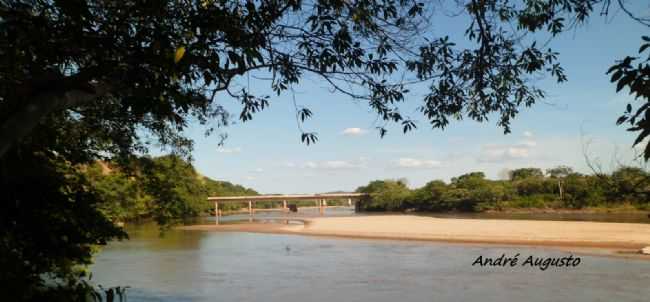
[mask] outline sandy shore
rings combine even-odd
[[[242,224],[200,225],[179,227],[186,230],[231,231],[309,235],[378,239],[417,240],[464,243],[514,245],[547,246],[613,250],[631,252],[650,245],[650,224],[559,221],[517,220],[477,219],[457,219],[424,217],[418,216],[394,215],[389,216],[326,217],[303,219],[304,224]]]

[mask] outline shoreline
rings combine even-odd
[[[413,241],[448,243],[455,244],[542,247],[596,255],[635,258],[650,260],[650,256],[637,253],[640,249],[650,245],[650,224],[620,223],[573,221],[518,220],[496,219],[473,219],[439,218],[406,215],[394,216],[380,216],[334,217],[324,217],[297,219],[288,219],[303,222],[303,224],[257,223],[246,223],[211,225],[196,225],[176,227],[181,230],[204,231],[264,233],[314,236],[356,239]]]
[[[601,214],[630,215],[640,215],[646,217],[650,220],[650,210],[639,209],[632,206],[617,206],[615,207],[587,207],[579,209],[571,208],[555,208],[525,207],[521,208],[517,207],[512,207],[500,209],[492,209],[480,212],[467,212],[445,211],[440,212],[432,211],[401,211],[389,212],[381,211],[375,212],[371,211],[362,213],[369,215],[392,215],[392,213],[405,213],[428,216],[432,215],[477,214],[567,214],[574,215],[586,214],[584,215]],[[224,215],[248,214],[248,209],[242,207],[241,209],[224,211]],[[285,210],[280,207],[274,207],[272,208],[255,208],[255,212],[277,212]],[[334,205],[332,206],[327,206],[327,208],[354,208],[344,205]],[[302,206],[298,209],[318,209],[318,206]]]

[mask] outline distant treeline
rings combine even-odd
[[[118,164],[109,162],[96,162],[81,169],[89,180],[90,184],[101,200],[98,205],[102,213],[113,221],[124,221],[145,218],[153,218],[162,225],[169,224],[179,220],[195,217],[212,210],[211,204],[206,201],[207,196],[228,196],[257,195],[257,191],[224,181],[217,181],[198,174],[190,163],[174,155],[169,155],[158,157],[142,157],[132,158]],[[240,208],[242,205],[222,205],[225,210]]]
[[[455,211],[474,212],[520,208],[537,208],[578,209],[590,207],[631,207],[641,210],[650,210],[650,173],[642,169],[634,167],[622,167],[610,174],[586,175],[574,172],[570,167],[562,166],[544,171],[538,168],[525,168],[509,171],[509,180],[487,180],[483,172],[473,172],[452,178],[450,184],[439,180],[434,180],[417,189],[409,189],[405,181],[397,180],[377,180],[357,189],[358,192],[370,193],[370,197],[366,198],[360,205],[360,210],[371,211]]]

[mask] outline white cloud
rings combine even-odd
[[[239,153],[241,152],[241,148],[240,147],[232,148],[220,148],[222,147],[216,149],[218,150],[215,150],[219,153],[225,153],[230,154]]]
[[[478,159],[479,162],[496,163],[509,161],[518,160],[529,158],[530,154],[531,148],[535,146],[534,142],[527,144],[505,145],[486,145],[482,147],[481,153]]]
[[[284,164],[285,166],[289,168],[293,168],[296,167],[296,164],[292,162],[288,162]]]
[[[354,128],[348,128],[344,129],[341,133],[344,135],[349,136],[359,136],[363,135],[367,133],[367,130],[360,128],[352,127]]]
[[[533,133],[530,131],[524,131],[523,134],[524,139],[514,144],[491,144],[483,145],[477,161],[484,163],[501,163],[526,159],[531,158],[534,150],[538,145]]]
[[[264,169],[260,168],[255,168],[257,169],[253,170],[253,172],[258,173],[263,173],[264,171]]]
[[[246,176],[245,179],[248,180],[254,180],[257,179],[253,176]]]
[[[441,163],[439,161],[433,160],[423,160],[411,158],[400,158],[394,161],[394,166],[401,168],[435,168],[440,167]]]

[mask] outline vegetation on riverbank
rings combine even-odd
[[[366,198],[360,205],[360,209],[366,211],[429,211],[434,212],[457,211],[468,212],[499,211],[515,209],[548,209],[627,208],[633,210],[650,210],[650,173],[642,169],[633,167],[622,167],[610,174],[586,175],[574,172],[570,167],[561,166],[544,172],[538,168],[524,168],[510,171],[508,180],[487,180],[483,172],[472,172],[453,178],[450,183],[434,180],[417,189],[410,189],[404,180],[377,180],[357,189],[358,192],[370,193],[370,197]]]
[[[112,163],[98,161],[83,168],[84,174],[89,178],[91,186],[98,194],[102,202],[98,205],[101,212],[112,221],[125,221],[143,218],[153,218],[161,225],[170,225],[182,220],[198,216],[210,210],[210,204],[205,201],[208,196],[224,196],[257,195],[256,191],[230,182],[214,180],[199,174],[190,163],[174,155],[169,155],[158,157],[143,157],[133,158],[118,166]],[[230,210],[238,208],[238,205],[223,205],[223,209]]]

